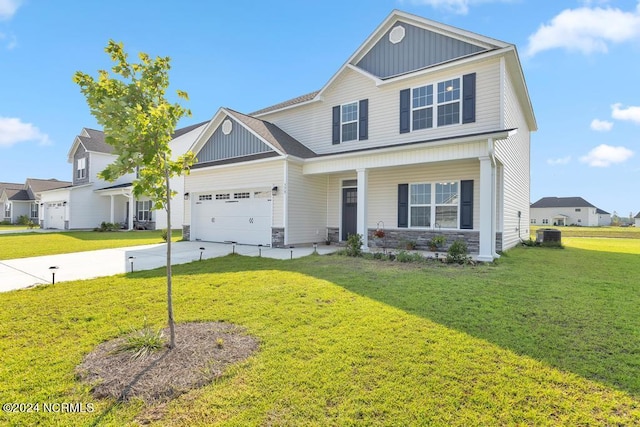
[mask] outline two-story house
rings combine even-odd
[[[23,184],[13,183],[0,183],[0,209],[2,209],[2,217],[0,217],[0,221],[11,223],[18,223],[20,217],[27,217],[29,221],[35,224],[40,224],[40,192],[70,186],[71,182],[56,180],[58,179],[40,179],[28,178]]]
[[[370,36],[320,90],[247,114],[221,107],[191,147],[198,161],[185,181],[185,225],[182,234],[191,240],[222,241],[279,246],[325,241],[344,241],[352,232],[362,234],[365,246],[374,243],[373,232],[380,227],[391,242],[414,241],[421,250],[434,235],[446,235],[447,244],[463,238],[480,260],[493,260],[499,251],[515,246],[521,237],[529,236],[530,134],[537,126],[515,45],[507,43],[395,10]]]
[[[599,208],[598,208],[581,197],[544,197],[530,205],[530,221],[532,225],[551,226],[606,226],[611,225],[611,214]]]
[[[137,199],[133,196],[133,181],[137,178],[135,174],[123,175],[114,182],[106,182],[97,175],[116,159],[111,146],[105,142],[105,137],[102,131],[84,128],[74,141],[68,153],[68,162],[73,165],[73,181],[70,186],[41,193],[41,227],[57,229],[89,229],[97,227],[103,222],[121,224],[124,229],[159,229],[166,228],[167,218],[165,210],[154,210],[150,199],[144,197]],[[170,144],[174,159],[185,153],[191,146],[205,123],[199,123],[176,131]],[[183,222],[184,177],[180,176],[172,179],[170,184],[173,191],[177,193],[172,200],[172,226],[180,226]]]

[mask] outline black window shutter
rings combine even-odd
[[[403,228],[408,228],[408,216],[409,212],[408,205],[408,184],[398,184],[398,227]]]
[[[471,123],[475,122],[476,96],[476,73],[472,73],[463,76],[463,123]]]
[[[364,99],[359,101],[359,140],[368,140],[368,99]]]
[[[474,197],[473,192],[474,180],[462,180],[461,183],[461,196],[460,229],[473,229],[473,199]]]
[[[400,133],[406,133],[410,132],[410,89],[405,89],[400,91]]]
[[[338,106],[333,107],[332,120],[332,144],[340,144],[340,122],[341,108],[342,107]]]

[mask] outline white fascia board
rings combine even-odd
[[[187,151],[191,151],[196,154],[204,145],[206,142],[221,123],[224,117],[224,108],[220,107],[217,111],[212,117],[211,119],[204,127],[197,138],[196,137],[194,141]]]
[[[366,156],[374,156],[389,155],[418,149],[443,147],[444,146],[458,144],[465,144],[483,142],[483,155],[488,155],[488,146],[485,142],[490,139],[494,141],[507,139],[511,135],[515,134],[516,130],[509,131],[505,130],[492,133],[483,134],[479,135],[463,136],[459,138],[442,140],[443,141],[426,141],[421,143],[407,144],[376,149],[374,148],[369,150],[340,153],[313,158],[305,160],[305,165],[312,165],[324,163],[334,163],[338,161],[351,159]],[[332,168],[331,172],[341,171],[341,169]],[[393,166],[401,166],[405,163],[398,163]],[[302,172],[305,174],[309,172]]]
[[[198,174],[213,169],[223,169],[236,167],[241,165],[242,166],[264,163],[276,161],[282,161],[286,158],[282,157],[269,157],[267,158],[254,160],[242,162],[222,164],[223,165],[214,165],[202,167],[194,168],[190,169],[190,175]]]
[[[78,136],[76,136],[72,145],[67,155],[67,162],[69,163],[73,163],[74,158],[73,156],[76,151],[78,147],[78,146],[83,145],[85,151],[89,151],[84,146]]]
[[[471,54],[462,58],[450,61],[437,65],[432,66],[416,71],[389,78],[382,81],[378,86],[382,87],[391,84],[416,77],[422,76],[428,74],[454,68],[471,63],[483,61],[490,58],[505,55],[511,48],[508,47],[503,49],[495,50],[479,54]]]
[[[524,100],[522,107],[525,111],[525,116],[527,119],[530,131],[536,131],[538,128],[532,104],[522,67],[516,47],[512,45],[511,49],[508,49],[506,55],[507,59],[511,58],[513,59],[507,61],[507,66],[510,66],[511,70],[516,73],[516,78],[512,79],[516,87],[519,100]]]
[[[356,72],[372,80],[376,85],[376,86],[380,86],[384,81],[376,76],[368,72],[367,71],[356,66],[351,64],[347,64],[345,68],[347,68]]]
[[[296,108],[323,101],[324,98],[318,93],[313,99],[306,101],[290,105],[277,109],[269,111],[259,114],[252,115],[252,117],[257,118],[270,115],[274,113],[278,113],[284,111]]]
[[[246,129],[253,135],[281,156],[283,156],[287,153],[285,153],[267,141],[261,136],[248,126],[246,125],[238,118],[232,113],[234,112],[223,108],[222,110],[226,112],[229,116],[234,118],[234,119],[238,124]],[[262,119],[257,119],[260,120]]]

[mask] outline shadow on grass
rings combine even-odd
[[[412,265],[335,256],[312,256],[291,260],[277,260],[233,255],[173,267],[175,284],[179,284],[180,275],[190,275],[267,270],[277,270],[297,272],[332,282],[352,292],[452,328],[555,367],[616,388],[640,397],[640,318],[637,314],[640,298],[635,278],[640,277],[638,255],[599,252],[575,249],[555,250],[540,248],[518,248],[509,252],[495,264],[475,267]],[[165,276],[164,269],[129,274],[133,278]]]

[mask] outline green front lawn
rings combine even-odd
[[[67,253],[152,244],[163,243],[160,230],[153,231],[130,231],[108,232],[83,231],[61,232],[30,232],[14,234],[0,234],[0,260]],[[172,241],[181,240],[181,230],[174,230],[172,234]]]
[[[79,414],[46,413],[0,414],[0,424],[121,425],[156,418],[158,425],[556,425],[640,425],[640,296],[635,279],[640,273],[637,255],[570,248],[565,249],[521,248],[510,251],[496,264],[476,267],[422,266],[330,256],[283,261],[232,256],[174,267],[174,308],[178,322],[221,320],[241,325],[261,341],[258,353],[214,383],[184,395],[168,404],[147,408],[136,402],[125,404],[95,400],[86,387],[75,382],[73,369],[97,344],[148,322],[161,326],[165,323],[165,282],[162,269],[87,281],[62,283],[36,289],[0,294],[0,394],[2,402],[78,402],[95,404],[95,412]]]

